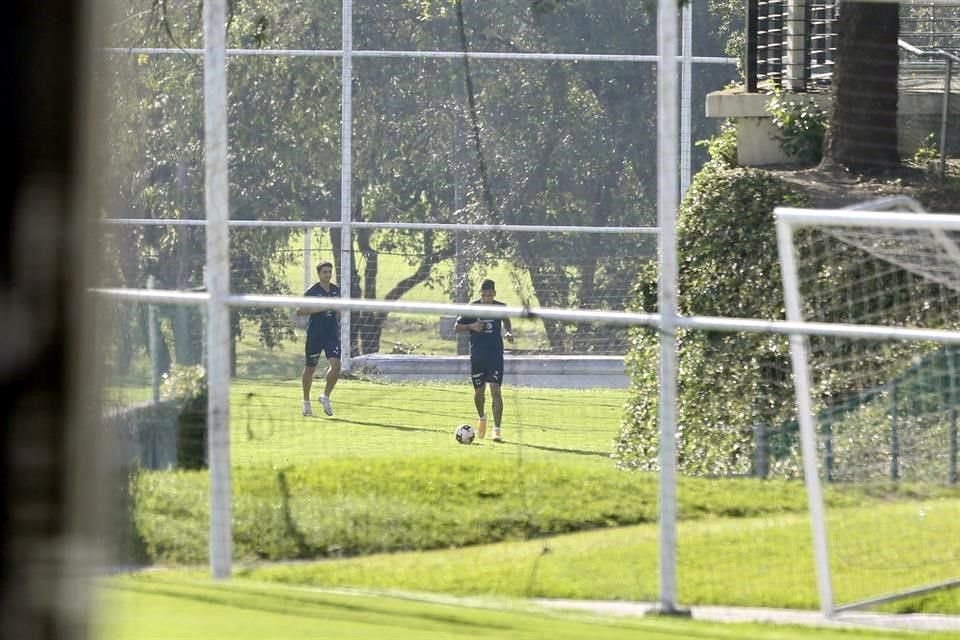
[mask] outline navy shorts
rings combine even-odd
[[[481,357],[473,356],[471,359],[471,380],[474,388],[481,388],[488,382],[502,385],[503,377],[503,366],[504,362],[502,357]]]
[[[322,353],[328,359],[341,357],[340,343],[338,335],[308,335],[305,350],[305,366],[310,367],[316,367]]]

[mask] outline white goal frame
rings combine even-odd
[[[917,201],[904,195],[871,201],[843,209],[808,209],[779,207],[774,210],[787,323],[806,324],[802,315],[795,247],[793,239],[797,229],[813,226],[875,227],[929,230],[949,255],[960,263],[960,249],[941,232],[946,231],[960,231],[960,215],[927,213]],[[838,605],[834,599],[822,489],[818,465],[808,352],[808,331],[791,332],[789,338],[800,438],[804,479],[807,491],[819,601],[822,613],[828,617],[842,611],[863,608],[911,596],[960,585],[960,576],[946,581],[881,595],[860,601]],[[845,325],[842,334],[852,338],[876,338],[879,330],[888,338],[906,340],[927,339],[945,343],[960,343],[960,332],[952,331],[913,329],[900,329],[875,325]]]

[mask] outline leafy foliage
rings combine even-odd
[[[642,226],[654,221],[655,148],[648,143],[655,128],[653,64],[490,61],[359,57],[354,62],[353,117],[352,219],[359,222],[505,222],[535,224]],[[232,56],[229,61],[230,208],[233,219],[335,220],[340,218],[340,65],[334,57]],[[532,242],[508,241],[493,235],[465,243],[452,234],[429,231],[354,229],[351,272],[354,297],[397,300],[421,284],[461,295],[493,263],[512,262],[519,281],[531,282],[539,304],[562,307],[621,308],[638,256],[592,238],[541,237]],[[105,164],[106,191],[116,195],[107,216],[173,219],[200,216],[203,209],[202,120],[202,71],[197,58],[186,54],[114,54],[112,72],[113,127]],[[355,48],[370,50],[479,50],[519,52],[651,53],[656,39],[653,3],[512,2],[464,4],[462,35],[455,3],[448,0],[370,0],[354,7]],[[257,0],[231,4],[227,46],[232,48],[320,50],[340,48],[339,2],[291,3]],[[115,229],[111,251],[113,284],[143,286],[146,275],[155,274],[158,288],[202,288],[203,233],[195,228]],[[109,46],[201,47],[201,2],[140,0],[126,4],[109,32]],[[231,233],[231,288],[238,293],[286,293],[279,275],[290,260],[288,230],[275,228]],[[164,337],[175,351],[171,360],[185,365],[198,359],[199,316],[167,312]],[[267,347],[291,336],[284,317],[270,310],[240,310],[233,320],[235,336],[256,320],[258,336]],[[378,352],[385,314],[358,312],[350,318],[356,352]],[[591,327],[550,326],[549,338],[553,351],[574,351],[594,342]],[[377,290],[380,255],[404,255],[408,269]],[[707,17],[697,22],[699,46],[719,48]],[[329,231],[334,261],[341,260],[340,232]],[[699,130],[714,126],[704,119],[694,123]],[[458,259],[456,270],[436,267]],[[145,339],[131,332],[131,342]]]
[[[698,141],[695,145],[706,147],[711,161],[727,168],[732,168],[738,166],[736,123],[731,119],[725,119],[721,125],[718,133],[707,139]]]
[[[679,273],[679,309],[681,314],[771,319],[783,319],[782,298],[772,211],[778,205],[802,206],[806,200],[785,182],[761,170],[726,168],[719,163],[711,163],[696,176],[679,211],[677,231],[678,252],[681,257]],[[690,474],[748,474],[753,462],[753,429],[757,424],[782,425],[792,416],[792,390],[786,338],[769,334],[683,332],[679,333],[678,450],[680,470]],[[632,377],[632,391],[615,454],[623,468],[657,469],[659,339],[656,333],[641,329],[633,331],[627,365]],[[637,311],[657,311],[657,273],[652,267],[643,272],[635,289]],[[780,455],[788,456],[793,445],[788,433],[781,445],[771,434]]]
[[[161,394],[163,398],[183,401],[198,398],[206,398],[207,390],[206,373],[204,368],[198,364],[191,366],[175,366],[168,372],[162,375]]]
[[[774,91],[773,96],[767,104],[767,111],[771,116],[773,125],[777,130],[777,137],[781,150],[790,158],[804,164],[812,164],[818,162],[822,156],[824,139],[827,123],[827,114],[811,97],[804,101],[789,97],[780,89]]]
[[[799,473],[791,373],[786,337],[771,334],[683,332],[678,335],[679,351],[678,433],[680,469],[693,474],[745,474],[754,471],[757,427],[764,426],[773,474],[792,476]],[[681,207],[678,224],[680,310],[681,314],[778,320],[783,318],[781,282],[772,211],[777,205],[804,206],[805,198],[777,177],[759,170],[729,169],[715,161],[698,174]],[[957,294],[857,249],[811,230],[796,234],[803,318],[815,322],[910,324],[922,319],[927,327],[952,328],[959,325]],[[870,407],[869,402],[887,402],[880,390],[895,385],[916,390],[917,380],[932,375],[929,368],[915,363],[944,359],[936,344],[840,339],[812,336],[808,339],[811,368],[819,373],[812,389],[814,405],[824,430],[833,430],[834,459],[877,468],[876,457],[885,455],[877,437],[889,423],[882,407]],[[634,386],[615,452],[623,467],[653,469],[657,467],[658,427],[658,337],[649,331],[635,330],[628,362]],[[651,267],[643,272],[636,288],[636,309],[644,311],[657,310],[657,276]]]

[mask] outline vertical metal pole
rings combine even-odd
[[[891,400],[891,422],[890,427],[891,443],[890,478],[895,481],[899,479],[899,439],[898,434],[897,395],[897,388],[895,384],[892,389]]]
[[[454,237],[456,255],[454,269],[453,302],[463,304],[469,303],[470,293],[469,273],[470,267],[466,250],[465,231],[456,231]],[[462,116],[458,110],[454,119],[453,132],[454,156],[457,160],[454,165],[454,209],[459,213],[465,206],[465,181],[462,168],[459,158],[466,146]],[[469,335],[465,333],[455,333],[457,355],[469,355]]]
[[[304,279],[303,292],[310,288],[314,281],[312,251],[311,249],[313,228],[307,228],[305,232],[303,243],[303,273]]]
[[[160,396],[160,377],[158,351],[159,347],[159,338],[157,328],[157,307],[153,304],[148,304],[148,336],[151,365],[151,376],[152,398],[153,404],[158,404]],[[155,286],[155,278],[151,274],[147,281],[147,288],[152,290]]]
[[[341,270],[339,281],[342,297],[352,298],[352,123],[352,0],[342,0],[342,67],[341,90],[341,254],[340,266]],[[341,312],[341,365],[344,372],[351,371],[351,312],[346,309]]]
[[[744,68],[746,79],[746,88],[748,93],[757,93],[759,65],[759,42],[758,35],[759,13],[758,0],[747,0],[746,7],[746,38]]]
[[[229,229],[227,143],[227,81],[225,48],[226,30],[226,0],[205,0],[203,12],[204,24],[204,84],[205,160],[206,253],[208,302],[207,306],[208,452],[210,479],[210,528],[209,551],[213,578],[228,578],[231,573],[232,546],[231,523],[231,489],[229,435],[230,332],[228,307],[225,301],[229,293]]]
[[[834,477],[833,473],[834,465],[834,456],[832,422],[830,422],[827,416],[821,430],[824,441],[824,463],[823,480],[829,484],[833,481]]]
[[[687,192],[691,179],[692,122],[691,112],[692,90],[692,57],[693,53],[692,34],[692,3],[685,3],[681,8],[682,31],[682,62],[680,118],[680,198]]]
[[[808,498],[808,509],[810,514],[820,607],[823,614],[829,616],[833,615],[834,607],[828,553],[824,506],[817,466],[816,434],[814,427],[810,394],[810,376],[807,357],[807,337],[799,334],[791,334],[789,338],[792,364],[795,381],[795,389],[804,475]],[[779,255],[783,280],[786,316],[788,321],[797,322],[802,321],[798,283],[798,273],[793,250],[792,229],[779,218],[776,222]]]
[[[949,443],[948,480],[948,484],[953,485],[958,484],[958,433],[957,418],[958,412],[956,407],[952,407],[951,414],[949,432]]]
[[[766,424],[760,423],[755,426],[755,442],[754,475],[759,478],[766,479],[769,472],[769,453],[766,429]]]
[[[660,236],[660,268],[658,302],[661,316],[659,402],[660,438],[659,462],[661,471],[659,491],[659,533],[660,537],[659,568],[660,610],[664,613],[678,613],[676,562],[677,549],[676,530],[677,506],[676,408],[677,396],[677,340],[676,335],[677,301],[676,213],[678,201],[678,91],[677,74],[678,16],[676,0],[659,0],[658,13],[657,117],[658,179],[657,206]]]
[[[951,485],[957,484],[958,480],[958,431],[957,420],[958,414],[957,405],[958,401],[956,381],[957,371],[954,361],[958,353],[952,345],[947,351],[947,359],[950,385],[949,402],[951,406],[948,439],[948,473],[947,482]]]
[[[939,174],[942,179],[945,175],[945,161],[947,154],[947,126],[949,114],[952,77],[952,60],[948,57],[946,60],[946,67],[944,85],[944,94],[942,104],[941,126],[940,133],[940,147]]]

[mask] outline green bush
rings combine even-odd
[[[790,99],[780,91],[775,91],[767,106],[767,112],[771,115],[773,125],[777,130],[777,140],[782,151],[791,159],[804,164],[813,164],[819,162],[822,156],[822,148],[827,125],[827,114],[812,98],[805,101]]]
[[[162,397],[176,402],[179,407],[177,419],[177,467],[185,469],[201,469],[206,467],[207,419],[208,396],[205,369],[201,366],[177,366],[163,376],[161,391]]]
[[[790,476],[796,471],[793,436],[785,426],[794,414],[787,338],[770,334],[691,331],[679,333],[678,446],[679,466],[683,472],[695,474],[743,474],[751,472],[754,455],[754,427],[766,424],[773,454],[789,462],[778,472]],[[683,314],[782,320],[784,316],[773,212],[778,205],[805,206],[808,201],[782,180],[760,170],[727,168],[712,162],[695,179],[679,210],[677,229],[679,264],[679,311]],[[615,452],[622,468],[657,469],[658,433],[659,337],[655,332],[640,329],[633,331],[626,365],[632,378],[632,392]],[[657,311],[657,273],[653,267],[643,272],[635,289],[634,310],[649,312]]]
[[[786,337],[767,333],[678,332],[678,456],[681,471],[712,476],[755,473],[757,427],[763,424],[769,451],[764,452],[771,473],[789,478],[799,474],[792,378]],[[807,199],[781,179],[759,170],[729,169],[714,161],[697,175],[679,211],[677,230],[679,265],[680,314],[777,320],[784,319],[782,287],[772,212],[777,205],[805,206]],[[811,336],[808,349],[813,379],[812,398],[823,431],[833,433],[837,480],[845,479],[844,464],[863,469],[879,469],[886,454],[877,437],[890,427],[882,407],[870,408],[867,402],[885,402],[878,390],[896,381],[901,385],[932,375],[934,363],[917,368],[916,362],[936,363],[944,359],[937,344],[841,339]],[[795,235],[804,320],[819,322],[877,323],[915,325],[921,317],[926,327],[953,328],[960,326],[960,297],[927,280],[817,232],[807,231]],[[657,469],[659,336],[648,330],[638,329],[633,331],[627,362],[632,379],[632,391],[615,451],[621,467]],[[647,312],[657,311],[657,273],[652,267],[642,272],[635,290],[634,309]],[[916,409],[901,409],[902,418],[919,419]],[[909,464],[923,466],[925,452],[917,452]],[[945,478],[943,469],[933,474]],[[873,400],[850,400],[870,396]]]
[[[730,168],[736,167],[738,163],[737,148],[737,135],[735,122],[731,119],[725,119],[721,125],[717,134],[707,139],[696,142],[696,146],[702,146],[706,148],[711,161],[725,167]]]

